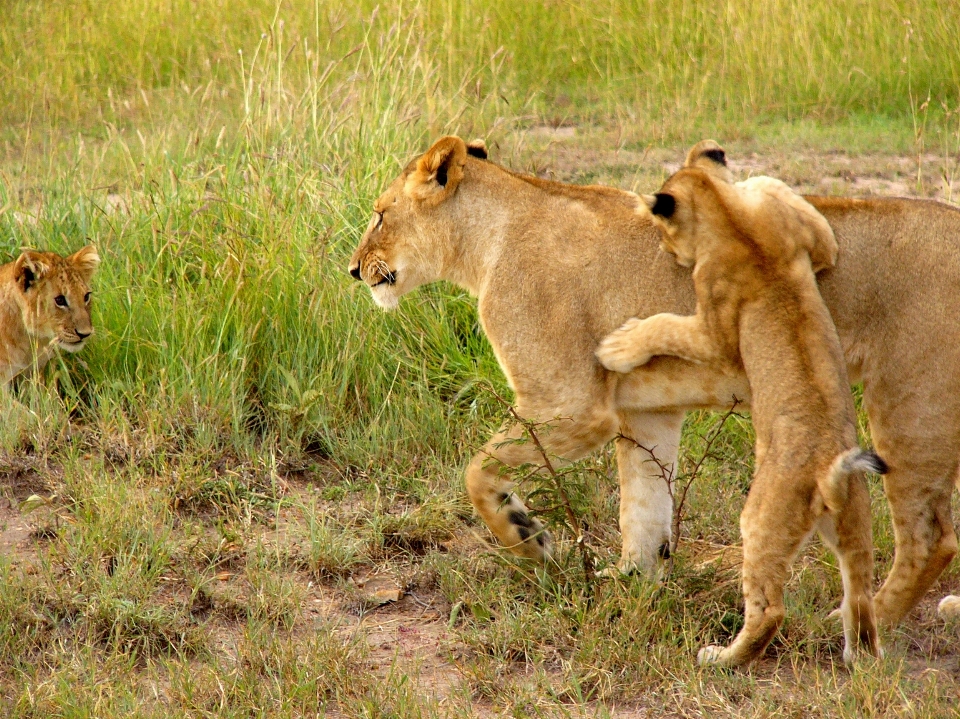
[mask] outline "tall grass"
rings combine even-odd
[[[773,118],[870,112],[901,114],[909,111],[909,93],[956,98],[960,55],[960,7],[947,0],[855,0],[838,4],[797,0],[733,0],[717,4],[690,0],[515,3],[502,0],[435,0],[383,5],[367,0],[346,4],[321,0],[311,3],[150,0],[146,2],[70,3],[59,0],[41,4],[19,1],[8,3],[0,36],[0,66],[9,100],[0,111],[2,124],[116,122],[129,113],[130,94],[159,89],[198,95],[212,81],[214,96],[241,92],[241,65],[267,64],[275,80],[298,86],[320,79],[329,64],[354,49],[393,72],[411,72],[406,60],[418,56],[420,81],[451,93],[465,80],[480,94],[496,82],[512,104],[541,93],[541,106],[571,112],[624,110],[656,123],[662,114],[749,117],[761,113]],[[334,81],[350,75],[356,63],[346,63],[333,74]],[[388,40],[396,33],[405,37],[400,46]]]
[[[952,2],[853,3],[842,8],[811,2],[533,3],[428,1],[387,7],[366,3],[167,2],[10,4],[0,34],[0,69],[5,95],[0,110],[6,141],[0,242],[11,255],[21,244],[65,250],[92,239],[105,259],[97,284],[98,339],[73,368],[84,416],[108,434],[138,429],[155,437],[156,447],[183,446],[244,453],[263,440],[332,456],[343,463],[449,464],[463,440],[462,412],[491,415],[470,388],[480,378],[500,379],[467,297],[447,287],[420,292],[395,315],[380,314],[342,272],[374,197],[409,155],[442,131],[497,138],[541,113],[550,121],[631,118],[651,136],[685,133],[701,124],[873,112],[908,118],[920,93],[950,99],[960,80],[960,9]]]

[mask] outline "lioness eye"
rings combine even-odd
[[[59,307],[68,307],[68,302],[64,295],[59,295],[54,298],[55,304]]]
[[[84,301],[85,303],[89,303],[91,297],[91,293],[89,292],[87,292],[84,296]]]

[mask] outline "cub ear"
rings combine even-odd
[[[66,258],[67,262],[73,266],[84,278],[87,282],[91,278],[96,271],[100,263],[100,258],[96,248],[92,245],[88,245]]]
[[[726,153],[716,141],[708,139],[698,143],[691,148],[687,155],[684,167],[695,167],[703,170],[712,176],[725,182],[732,182],[732,176],[727,165]]]
[[[642,196],[644,201],[647,205],[653,215],[668,219],[673,216],[676,208],[676,202],[674,196],[668,193],[657,193],[654,195],[646,195]]]
[[[814,245],[810,252],[811,263],[815,274],[824,269],[836,266],[839,247],[831,228],[827,225],[826,230],[821,226],[814,225]]]
[[[42,253],[32,250],[24,249],[14,264],[14,276],[15,280],[23,293],[27,292],[36,282],[47,274],[49,270],[49,265],[45,260]]]
[[[467,143],[467,155],[484,160],[488,158],[488,151],[485,142],[481,139],[476,139]]]
[[[448,136],[440,139],[425,153],[417,160],[416,168],[407,178],[404,188],[405,193],[412,198],[435,206],[453,194],[463,177],[463,169],[467,155],[467,146],[461,138],[454,136]]]

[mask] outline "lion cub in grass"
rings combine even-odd
[[[97,250],[91,244],[65,258],[55,253],[26,250],[14,261],[0,266],[0,385],[5,384],[22,372],[42,368],[58,348],[68,352],[78,352],[94,332],[90,314],[91,293],[89,284],[100,262]]]
[[[662,234],[662,249],[673,254],[681,265],[692,266],[697,303],[694,317],[662,313],[645,319],[633,319],[603,340],[596,354],[605,367],[624,373],[658,355],[670,355],[701,363],[744,368],[752,390],[751,410],[756,433],[756,472],[741,518],[745,625],[730,646],[701,648],[698,663],[738,666],[759,658],[784,619],[783,589],[791,563],[814,528],[838,556],[845,591],[841,611],[845,636],[844,661],[851,662],[857,649],[880,655],[872,598],[873,565],[870,506],[863,471],[885,473],[886,465],[877,455],[858,448],[854,408],[841,346],[832,320],[819,294],[814,273],[835,263],[838,246],[828,222],[809,204],[776,179],[756,178],[733,185],[723,150],[713,141],[703,141],[691,149],[684,167],[668,179],[658,194],[643,198]]]

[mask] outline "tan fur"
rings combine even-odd
[[[69,352],[79,351],[94,331],[90,316],[89,283],[100,261],[94,246],[87,246],[66,258],[51,252],[25,251],[14,261],[0,267],[0,384],[4,384],[25,370],[42,368],[58,347]],[[66,306],[58,306],[57,298]]]
[[[397,307],[400,296],[425,283],[448,279],[477,295],[480,320],[514,392],[519,413],[539,421],[564,418],[547,437],[550,452],[572,460],[590,453],[622,431],[634,441],[619,440],[621,570],[654,572],[670,538],[671,502],[658,467],[650,461],[649,449],[668,468],[675,462],[684,412],[695,407],[729,407],[733,395],[749,402],[749,387],[743,373],[661,356],[623,376],[604,370],[593,353],[599,341],[630,318],[663,312],[692,313],[696,302],[689,272],[656,248],[660,237],[649,218],[636,214],[637,196],[610,188],[571,186],[522,175],[468,155],[460,178],[439,203],[423,203],[404,190],[418,162],[410,163],[375,202],[375,213],[350,263],[350,274],[367,284],[380,307]],[[956,552],[949,502],[960,456],[960,323],[960,212],[942,204],[921,200],[806,198],[827,219],[841,248],[837,265],[818,275],[821,294],[836,324],[851,380],[864,382],[864,399],[875,447],[891,467],[883,482],[893,516],[897,553],[891,573],[874,599],[879,620],[895,624],[922,596]],[[544,554],[508,517],[523,506],[515,496],[499,499],[512,488],[498,475],[496,462],[515,464],[540,461],[527,445],[500,445],[507,427],[474,458],[467,470],[467,487],[476,508],[501,541],[532,557]]]
[[[667,246],[692,259],[697,308],[693,317],[664,313],[629,323],[603,341],[596,354],[605,366],[632,369],[635,360],[645,363],[654,355],[671,355],[728,369],[743,366],[751,386],[758,468],[741,519],[746,624],[729,648],[708,647],[700,652],[700,662],[736,666],[758,659],[784,619],[783,588],[793,559],[816,524],[827,528],[823,534],[839,557],[845,592],[842,610],[846,642],[844,656],[849,662],[859,645],[877,656],[879,647],[872,602],[873,560],[868,492],[857,464],[855,413],[839,338],[817,288],[811,257],[835,258],[837,246],[830,226],[807,202],[770,177],[734,186],[688,159],[687,166],[670,178],[656,196],[646,199]]]

